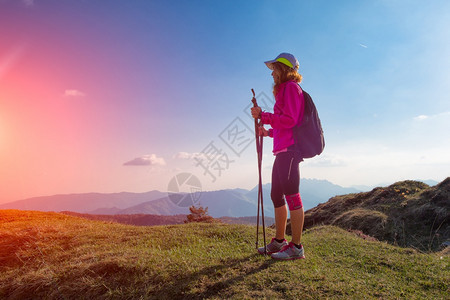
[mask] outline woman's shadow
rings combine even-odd
[[[256,258],[261,255],[256,253],[240,259],[232,259],[224,260],[223,263],[204,268],[196,272],[192,272],[173,279],[165,284],[162,285],[160,289],[154,290],[154,294],[151,296],[155,296],[159,299],[202,299],[212,297],[220,294],[224,290],[242,281],[248,276],[262,271],[268,268],[277,261],[276,260],[268,259],[261,262]],[[188,292],[196,283],[206,278],[210,279],[211,283],[203,283],[203,286],[199,292]],[[220,274],[226,273],[228,269],[240,269],[236,272],[238,274],[223,280],[220,279]],[[240,265],[251,262],[251,264],[247,264],[244,268]]]

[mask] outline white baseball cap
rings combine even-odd
[[[268,68],[273,70],[273,63],[278,62],[282,63],[292,68],[297,68],[299,67],[299,63],[295,56],[289,53],[280,53],[275,59],[270,61],[266,61],[265,64],[266,64]]]

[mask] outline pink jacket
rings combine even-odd
[[[299,85],[294,81],[287,81],[281,85],[275,98],[274,113],[262,112],[261,117],[262,123],[271,125],[272,129],[269,129],[269,136],[273,138],[273,153],[283,151],[298,141],[294,141],[293,128],[301,123],[304,111],[304,98],[303,93]]]

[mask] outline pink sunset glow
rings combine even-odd
[[[375,6],[367,3],[358,7],[345,3],[329,5],[292,2],[292,9],[280,15],[276,4],[251,1],[232,6],[226,2],[204,3],[149,1],[20,1],[0,0],[0,203],[44,195],[92,192],[143,192],[155,189],[165,191],[170,180],[181,171],[196,174],[205,189],[243,188],[250,189],[256,185],[256,156],[253,144],[237,154],[221,141],[221,134],[235,120],[252,127],[246,108],[250,103],[252,89],[271,98],[272,77],[263,62],[284,51],[295,53],[299,58],[304,87],[312,94],[319,109],[326,134],[327,146],[321,157],[304,163],[302,177],[324,179],[343,186],[370,185],[407,179],[432,179],[439,182],[449,175],[448,140],[443,139],[449,130],[448,81],[448,44],[445,10],[430,6],[405,17],[402,3]],[[213,182],[193,159],[212,142],[231,159],[230,166]],[[265,182],[270,182],[271,140],[266,138],[263,175]],[[421,23],[422,32],[417,30],[416,23]],[[416,74],[421,74],[418,88]],[[432,99],[424,106],[422,99]]]

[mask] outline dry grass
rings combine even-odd
[[[336,225],[345,229],[359,230],[380,240],[387,241],[393,244],[405,247],[413,247],[425,252],[439,251],[443,242],[450,240],[450,177],[436,186],[430,187],[422,182],[412,181],[403,181],[384,188],[376,188],[369,192],[332,197],[329,201],[306,212],[305,217],[305,228],[310,228],[317,225]]]
[[[204,224],[197,223],[167,226],[141,227],[87,220],[60,214],[0,210],[0,298],[5,299],[240,299],[266,298],[273,299],[370,298],[449,299],[449,257],[442,253],[422,254],[412,249],[404,249],[380,242],[363,240],[358,233],[347,232],[334,226],[317,227],[306,231],[303,240],[307,259],[297,261],[279,262],[255,253],[255,227],[246,225]],[[275,233],[267,228],[268,238]]]

